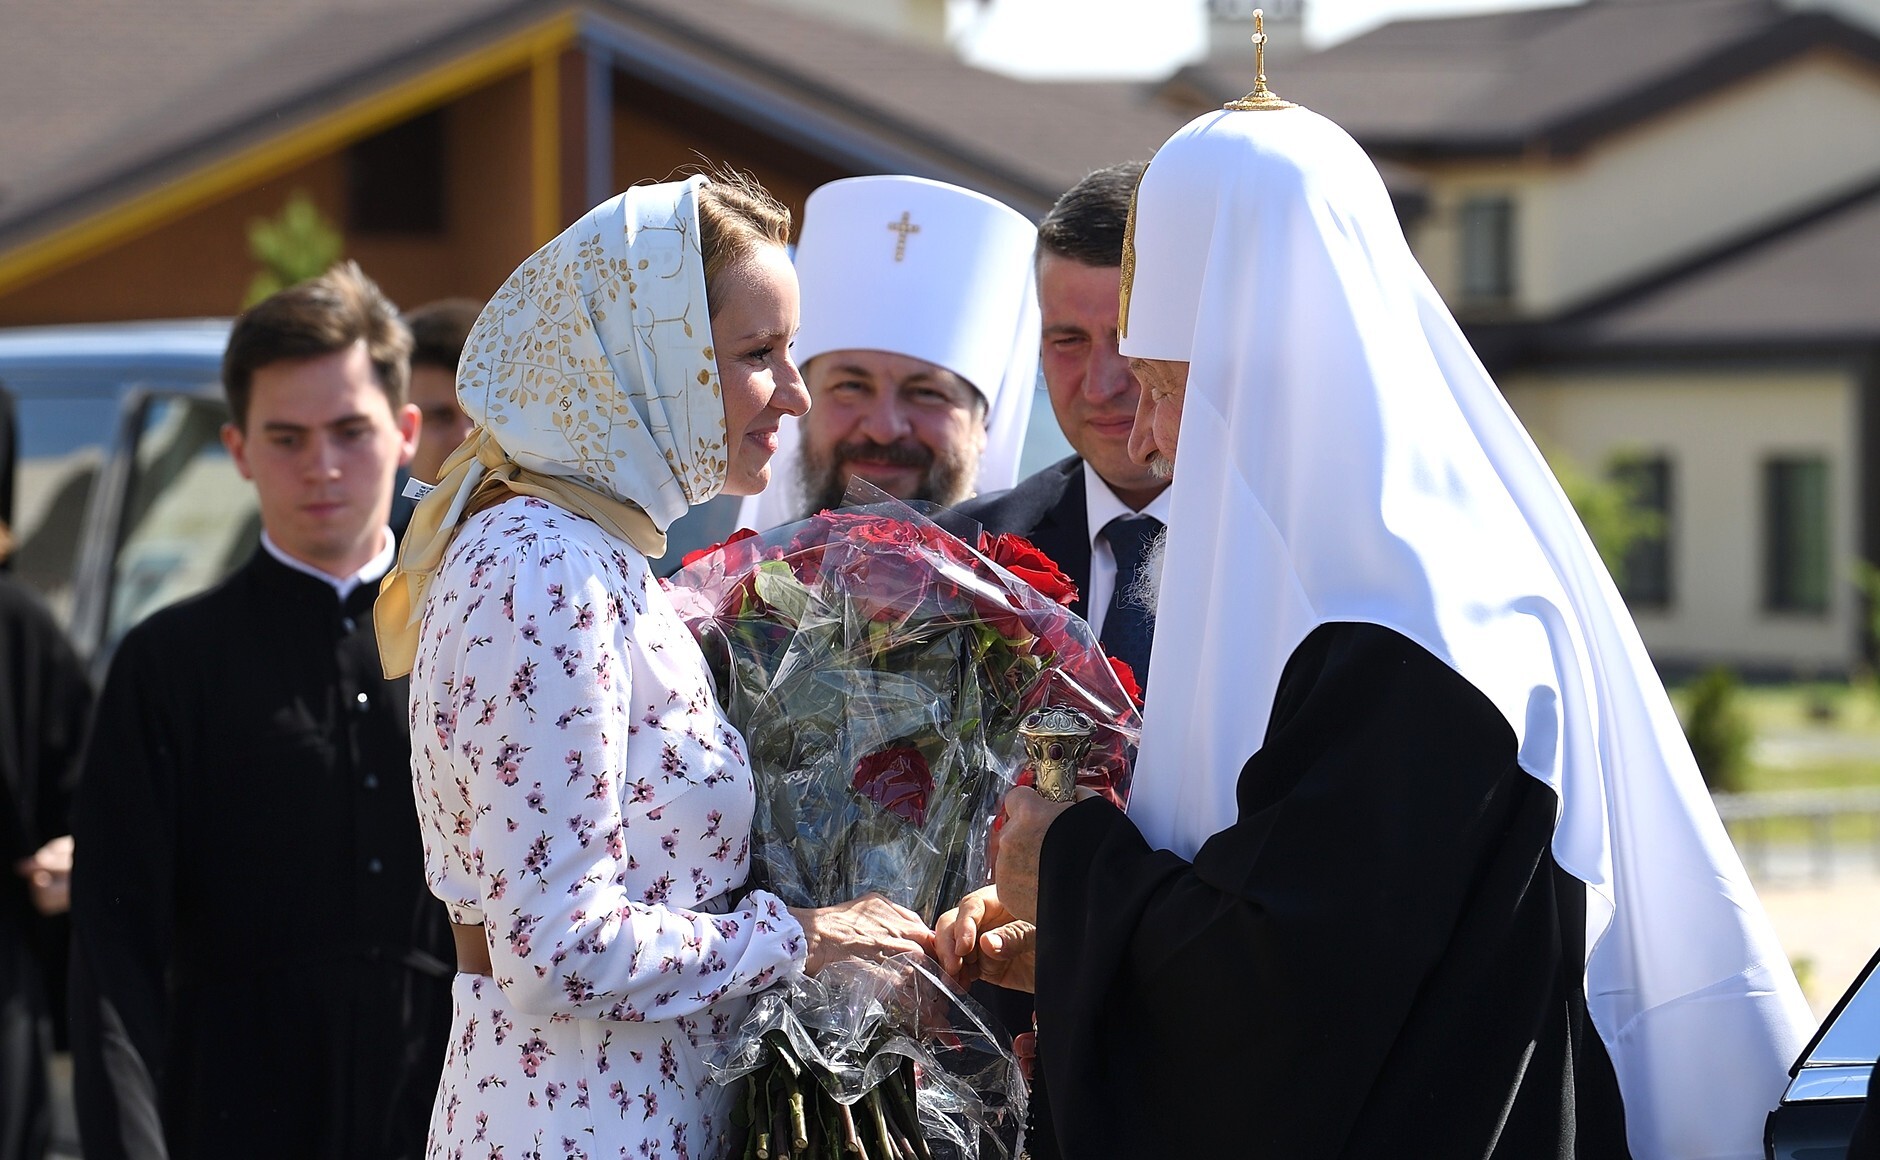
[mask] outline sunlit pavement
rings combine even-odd
[[[1876,872],[1874,851],[1870,845],[1838,848],[1832,876],[1819,881],[1799,851],[1792,861],[1774,857],[1756,887],[1791,962],[1797,964],[1809,1002],[1818,1016],[1825,1016],[1880,945],[1880,872]]]

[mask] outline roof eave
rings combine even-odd
[[[1880,67],[1880,38],[1826,11],[1793,13],[1642,85],[1610,93],[1604,101],[1539,124],[1493,133],[1353,133],[1373,155],[1403,162],[1422,163],[1538,157],[1564,161],[1583,154],[1603,140],[1722,88],[1770,71],[1811,52],[1829,48]]]
[[[128,204],[144,206],[136,218],[162,222],[206,199],[200,188],[220,187],[236,180],[231,172],[250,176],[293,168],[311,154],[341,145],[457,97],[504,70],[569,39],[574,27],[572,7],[559,9],[526,1],[479,17],[409,51],[373,61],[201,135],[188,145],[127,166],[83,187],[58,193],[0,228],[0,289],[23,283],[65,263],[93,227],[129,238],[141,231],[126,222],[113,222]],[[321,126],[318,142],[304,139],[310,126]]]
[[[1496,377],[1524,371],[1677,366],[1731,370],[1778,365],[1786,367],[1861,368],[1880,355],[1880,330],[1833,330],[1814,333],[1760,334],[1749,332],[1718,336],[1668,334],[1636,337],[1601,337],[1582,326],[1562,323],[1529,323],[1500,326],[1464,326],[1465,333]]]
[[[924,128],[878,111],[858,112],[850,99],[803,73],[778,73],[776,63],[716,38],[701,38],[699,31],[622,0],[591,0],[580,25],[583,41],[603,50],[639,78],[720,114],[729,114],[810,155],[858,172],[900,172],[984,189],[1035,219],[1049,209],[1059,192],[985,155],[937,137]]]
[[[1823,49],[1837,50],[1880,67],[1880,38],[1828,12],[1810,11],[1791,14],[1770,27],[1759,29],[1692,62],[1676,72],[1629,91],[1615,94],[1608,101],[1557,120],[1535,132],[1528,145],[1557,157],[1569,157],[1583,152],[1596,142],[1725,87],[1771,71],[1809,53]]]

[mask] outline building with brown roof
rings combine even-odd
[[[1838,16],[1770,0],[1591,0],[1576,6],[1390,24],[1321,52],[1275,54],[1273,86],[1348,128],[1379,162],[1417,252],[1520,414],[1549,450],[1598,470],[1620,460],[1664,515],[1664,534],[1636,548],[1624,584],[1649,647],[1672,668],[1718,661],[1774,672],[1844,671],[1860,662],[1864,608],[1851,581],[1858,560],[1880,561],[1880,37]],[[820,182],[867,172],[913,172],[981,189],[1035,216],[1090,168],[1149,153],[1187,118],[1249,88],[1250,61],[1236,37],[1160,84],[1026,83],[969,68],[946,53],[932,27],[896,36],[888,5],[852,20],[831,0],[273,0],[185,0],[104,8],[103,0],[14,0],[0,45],[0,324],[229,314],[253,276],[245,229],[305,189],[398,302],[487,294],[523,256],[604,195],[707,158],[749,169],[796,206]],[[900,6],[932,24],[936,2]]]
[[[1578,6],[1398,22],[1286,65],[1274,87],[1345,126],[1418,202],[1406,225],[1413,247],[1523,421],[1551,455],[1626,474],[1662,516],[1662,533],[1635,546],[1620,579],[1648,647],[1661,665],[1678,670],[1716,662],[1774,675],[1844,672],[1862,663],[1866,606],[1854,582],[1860,560],[1880,562],[1880,37],[1841,16],[1768,0],[1591,0]],[[1199,108],[1241,91],[1212,60],[1172,78],[1167,94]]]
[[[968,68],[941,52],[752,0],[279,0],[264,6],[220,0],[112,6],[107,20],[96,2],[24,0],[11,6],[0,47],[0,325],[228,313],[238,307],[254,267],[245,247],[248,221],[276,213],[293,190],[305,190],[346,235],[347,248],[400,302],[489,293],[526,254],[595,202],[635,181],[661,179],[703,158],[748,168],[795,206],[820,182],[866,172],[910,172],[979,188],[1035,215],[1091,167],[1151,152],[1183,117],[1123,85],[1028,85]]]

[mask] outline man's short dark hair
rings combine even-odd
[[[377,381],[394,410],[403,406],[407,395],[412,338],[394,306],[373,281],[351,260],[334,265],[326,273],[273,294],[237,317],[223,360],[222,375],[225,393],[236,427],[245,429],[253,377],[256,370],[280,361],[313,359],[338,352],[364,340]]]
[[[1095,170],[1064,192],[1040,224],[1038,231],[1039,254],[1047,253],[1096,267],[1120,267],[1130,203],[1147,162],[1130,161]]]
[[[410,360],[412,366],[431,366],[441,369],[455,376],[463,348],[481,310],[481,304],[466,298],[451,298],[435,301],[415,308],[405,316],[405,321],[412,334],[413,344]]]

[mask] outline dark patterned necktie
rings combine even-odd
[[[1134,590],[1151,542],[1164,525],[1151,516],[1132,515],[1117,517],[1104,526],[1102,532],[1112,551],[1116,564],[1115,587],[1105,613],[1100,642],[1109,654],[1119,658],[1130,665],[1146,695],[1154,621],[1147,608],[1134,597]]]

